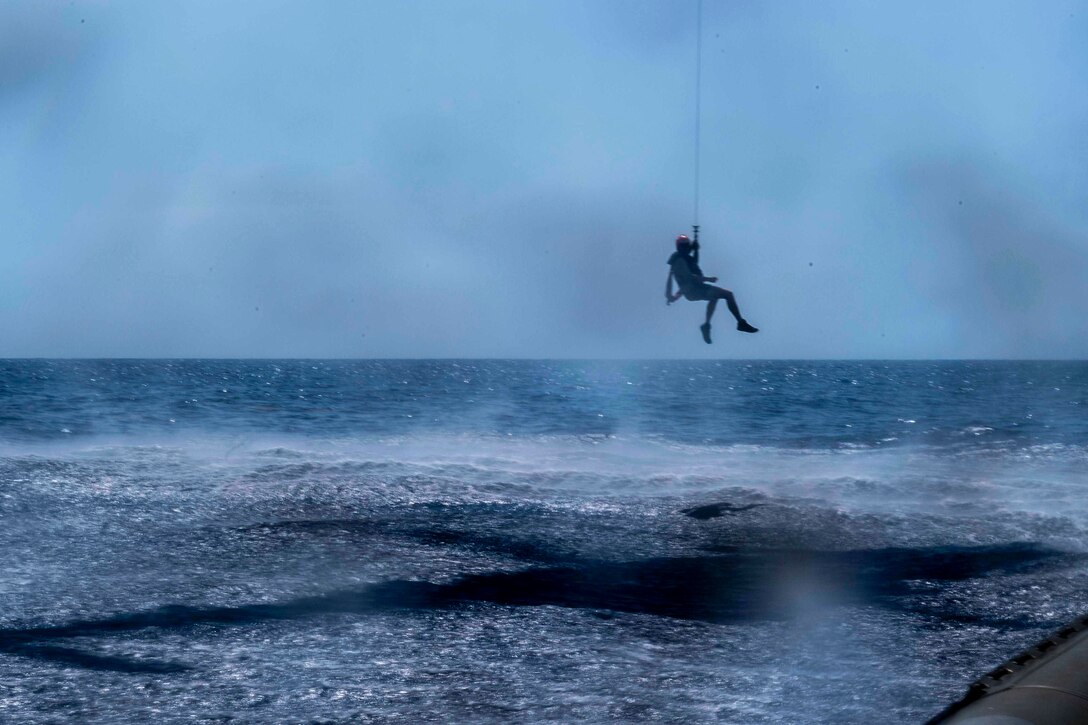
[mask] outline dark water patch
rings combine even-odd
[[[698,520],[706,520],[721,517],[725,514],[730,514],[742,512],[766,505],[767,504],[750,504],[737,506],[729,503],[716,503],[688,508],[681,510],[681,513]]]
[[[357,615],[449,609],[479,602],[507,606],[554,606],[595,612],[641,614],[714,623],[736,623],[789,618],[815,600],[831,605],[852,604],[910,611],[951,622],[987,622],[986,617],[940,608],[920,609],[906,600],[915,582],[952,582],[1077,563],[1085,558],[1030,544],[981,547],[894,548],[856,551],[736,550],[710,557],[671,557],[625,562],[595,562],[466,576],[445,584],[420,581],[395,580],[272,603],[216,607],[174,606],[52,626],[0,629],[0,651],[75,665],[138,672],[145,663],[84,654],[52,643],[75,637],[110,637],[149,629],[174,630],[202,625],[245,626],[280,620],[301,620],[322,615]],[[1026,622],[1007,618],[1001,626],[1027,626]]]
[[[714,622],[744,621],[788,616],[804,603],[797,598],[818,597],[830,603],[882,604],[884,599],[912,594],[911,581],[951,582],[995,574],[1008,574],[1069,559],[1069,555],[1028,544],[991,547],[938,547],[927,549],[896,548],[840,552],[792,550],[751,551],[738,549],[725,555],[706,557],[671,557],[619,563],[588,563],[580,567],[524,570],[520,572],[470,576],[450,584],[439,592],[441,600],[489,602],[510,605],[547,605],[637,613]]]

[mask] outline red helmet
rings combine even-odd
[[[691,240],[685,235],[681,234],[676,237],[675,244],[678,249],[684,246],[691,246]]]

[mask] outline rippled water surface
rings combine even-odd
[[[960,694],[971,679],[1064,622],[1087,611],[1088,363],[1029,362],[82,361],[0,361],[0,723],[122,723],[707,721],[733,723],[920,722]]]

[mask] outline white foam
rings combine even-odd
[[[4,453],[62,458],[179,463],[249,481],[285,479],[364,486],[380,481],[413,479],[415,487],[455,492],[460,488],[493,494],[506,490],[512,496],[553,491],[585,499],[707,495],[726,489],[745,489],[786,501],[816,502],[852,514],[907,516],[923,514],[953,518],[1022,515],[1066,518],[1080,526],[1088,526],[1088,499],[1082,495],[1088,480],[1088,448],[1057,444],[1018,449],[982,448],[955,450],[920,446],[789,449],[750,445],[728,446],[682,443],[632,434],[583,436],[520,436],[431,433],[417,436],[385,436],[324,439],[282,436],[179,436],[137,441],[130,439],[63,440]]]

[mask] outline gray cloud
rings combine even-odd
[[[1021,188],[1014,173],[970,155],[963,158],[912,162],[902,170],[902,189],[923,219],[928,239],[924,247],[940,269],[933,270],[931,290],[937,295],[944,312],[955,320],[962,335],[979,349],[995,356],[1033,357],[1044,354],[1074,357],[1085,355],[1088,334],[1088,317],[1083,313],[1088,306],[1088,233],[1071,219],[1064,218],[1033,190]]]
[[[90,45],[94,31],[87,31],[78,10],[56,2],[26,3],[13,2],[0,5],[0,103],[13,96],[36,88],[76,71]]]

